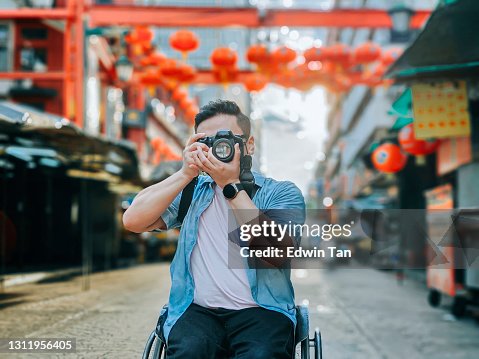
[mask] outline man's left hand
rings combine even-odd
[[[235,152],[234,156],[231,162],[226,163],[219,160],[213,155],[211,147],[206,156],[203,152],[203,150],[199,149],[193,152],[193,157],[197,166],[203,171],[207,173],[212,177],[216,184],[223,188],[228,184],[241,182],[239,181],[240,167],[240,156],[241,156],[239,144],[235,144],[234,148]]]

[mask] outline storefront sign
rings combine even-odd
[[[471,141],[469,136],[465,137],[462,137],[446,139],[441,140],[437,153],[437,172],[440,176],[450,172],[465,164],[470,163],[472,159]]]
[[[427,207],[428,210],[439,210],[452,209],[454,208],[453,204],[452,187],[450,184],[446,184],[425,192]]]
[[[414,128],[416,137],[420,139],[457,137],[470,135],[470,116],[468,108],[468,102],[467,89],[465,81],[460,81],[456,83],[445,82],[433,85],[427,84],[416,84],[412,86],[414,121]]]
[[[133,109],[129,109],[125,112],[124,117],[123,124],[128,127],[139,128],[145,128],[146,124],[146,115],[144,111]]]

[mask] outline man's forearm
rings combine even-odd
[[[157,221],[160,216],[168,207],[175,198],[191,180],[191,179],[180,170],[161,182],[148,187],[138,193],[133,202],[123,215],[123,223],[128,230],[139,233],[146,231],[151,225]]]

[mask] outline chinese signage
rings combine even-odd
[[[416,84],[412,86],[414,121],[414,128],[415,134],[418,139],[470,136],[470,116],[468,108],[468,101],[467,90],[465,81],[460,81],[456,83],[445,82],[433,85],[427,84]]]

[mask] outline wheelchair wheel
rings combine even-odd
[[[165,347],[163,342],[158,338],[157,337],[155,344],[155,348],[154,353],[152,359],[161,359],[165,357],[166,355],[166,353],[164,353],[164,349]]]
[[[157,337],[155,331],[153,331],[150,335],[146,344],[143,354],[142,359],[161,359],[165,357],[166,355],[165,346],[163,342]],[[154,344],[154,350],[153,355],[154,356],[150,357],[151,350]]]
[[[322,347],[321,334],[319,328],[316,328],[314,333],[313,342],[314,347],[315,359],[322,359]]]
[[[153,331],[150,335],[147,341],[142,357],[142,359],[148,359],[154,342],[155,342],[156,336],[155,331]]]

